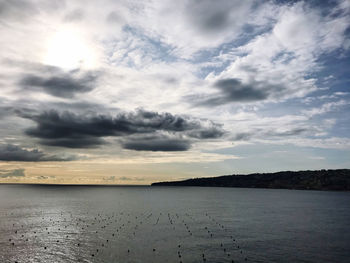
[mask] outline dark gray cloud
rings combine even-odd
[[[62,113],[53,110],[34,116],[24,116],[36,122],[38,126],[32,129],[28,129],[26,133],[31,136],[47,139],[54,138],[61,138],[74,137],[76,135],[83,135],[99,137],[108,136],[120,136],[138,133],[149,133],[157,130],[174,131],[186,131],[201,128],[200,123],[195,121],[190,121],[180,116],[175,116],[168,113],[159,114],[159,113],[140,110],[136,112],[126,113],[119,113],[114,117],[106,115],[82,116],[67,111]]]
[[[28,150],[15,145],[9,144],[4,144],[0,145],[0,161],[9,161],[30,162],[53,161],[71,161],[77,159],[72,156],[68,157],[61,157],[56,155],[52,155],[46,154],[38,149]]]
[[[80,134],[82,135],[78,135],[67,138],[50,138],[42,139],[39,141],[41,145],[53,146],[69,148],[96,148],[102,145],[106,144],[106,141],[100,138],[93,137],[93,136],[86,135]],[[33,137],[37,137],[39,136],[35,136]]]
[[[264,89],[260,87],[258,89],[255,84],[243,84],[240,79],[231,78],[229,79],[224,79],[220,80],[215,83],[214,87],[218,89],[219,93],[204,99],[203,101],[199,102],[200,105],[213,106],[217,106],[225,104],[232,102],[243,102],[258,101],[263,100],[268,98],[269,94],[267,88]]]
[[[12,170],[0,170],[0,178],[4,178],[19,177],[24,177],[25,175],[25,169],[16,169]]]
[[[65,1],[63,0],[57,1],[59,0],[51,1],[40,1],[18,0],[0,0],[0,20],[4,17],[7,21],[12,20],[19,22],[27,22],[28,19],[31,19],[37,15],[44,12],[47,13],[56,13],[60,10],[65,9]]]
[[[249,132],[245,133],[239,133],[235,134],[235,135],[232,139],[235,141],[248,141],[253,135],[253,133],[248,133]]]
[[[212,139],[219,138],[223,136],[225,132],[221,127],[221,126],[217,124],[211,123],[210,127],[199,129],[188,132],[188,135],[193,138],[202,139]]]
[[[301,134],[310,130],[311,129],[301,128],[297,128],[293,129],[279,132],[277,131],[271,131],[267,134],[270,134],[274,136],[293,136]]]
[[[151,136],[145,136],[138,138],[133,138],[126,141],[122,142],[122,148],[127,149],[141,151],[184,151],[188,150],[191,146],[191,141],[179,138],[172,138],[168,136],[160,135],[153,135]]]
[[[191,10],[191,18],[194,23],[201,29],[210,31],[215,30],[215,31],[223,29],[227,27],[229,23],[229,15],[231,10],[230,5],[227,5],[229,1],[224,1],[224,5],[215,3],[212,1],[203,0],[199,1],[195,0],[196,1],[189,1],[188,10]]]
[[[238,18],[244,16],[244,12],[247,12],[251,4],[250,1],[239,1],[232,0],[228,1],[224,0],[218,0],[214,1],[210,0],[189,0],[187,6],[187,15],[191,23],[201,31],[205,33],[221,33],[229,28],[233,28],[241,24],[246,20]]]
[[[29,16],[38,12],[38,10],[35,5],[29,1],[21,0],[13,0],[9,1],[5,0],[1,0],[0,3],[0,19],[4,18],[7,19],[16,19],[16,21],[22,21],[29,17]]]
[[[142,110],[138,110],[135,112],[123,112],[118,114],[114,117],[107,115],[79,115],[69,112],[60,113],[53,110],[36,115],[22,113],[21,111],[20,116],[30,119],[36,122],[37,126],[28,129],[24,132],[31,137],[39,138],[41,144],[53,146],[58,146],[72,148],[86,148],[97,147],[105,143],[103,137],[113,136],[125,138],[132,135],[146,135],[159,136],[160,131],[164,137],[169,134],[178,136],[174,139],[170,139],[163,137],[154,138],[147,144],[140,136],[136,144],[127,140],[121,145],[127,149],[142,150],[149,150],[153,151],[161,149],[171,151],[187,150],[190,146],[186,139],[179,138],[183,136],[195,139],[213,139],[221,137],[224,133],[220,125],[210,122],[204,123],[199,120],[189,118],[168,113],[160,113]]]
[[[27,74],[20,79],[20,85],[25,88],[34,89],[40,89],[49,94],[55,96],[59,97],[70,98],[74,96],[75,94],[88,92],[95,88],[98,76],[98,73],[94,72],[85,72],[83,73],[75,70],[68,73],[56,70],[55,69],[53,73],[46,72],[46,75],[34,74]]]
[[[2,119],[9,116],[10,115],[12,115],[14,111],[13,107],[9,106],[0,106],[0,119]]]

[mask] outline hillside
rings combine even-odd
[[[180,181],[162,182],[153,183],[152,186],[192,186],[215,187],[231,187],[254,188],[294,189],[307,190],[343,190],[350,191],[350,169],[337,169],[339,170],[291,171],[285,171],[273,173],[257,173],[245,175],[228,175],[216,177],[204,178],[197,178]]]

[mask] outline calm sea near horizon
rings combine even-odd
[[[350,262],[350,192],[281,190],[275,189],[214,188],[186,187],[158,187],[140,186],[136,187],[62,186],[16,185],[0,185],[0,262],[148,262],[296,262]]]

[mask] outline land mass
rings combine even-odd
[[[350,191],[350,169],[335,169],[337,170],[291,171],[284,171],[273,173],[257,173],[245,175],[237,174],[215,177],[197,178],[180,181],[157,182],[152,184],[152,186],[192,186],[215,187],[230,187],[253,188],[293,189],[306,190],[331,190]]]

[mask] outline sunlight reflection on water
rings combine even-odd
[[[110,187],[6,186],[0,184],[0,262],[205,262],[298,262],[347,262],[350,255],[349,249],[350,237],[347,227],[350,217],[350,194],[342,192],[330,192],[224,188]]]

